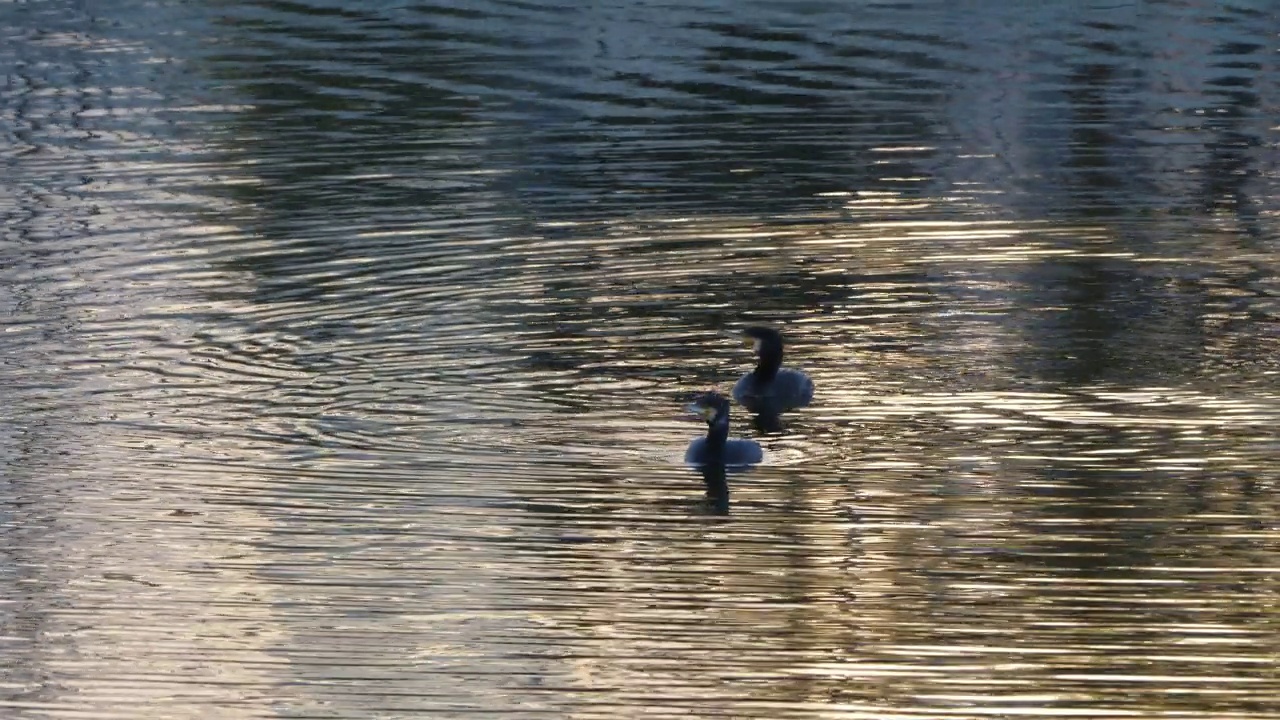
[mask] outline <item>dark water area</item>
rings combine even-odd
[[[604,2],[38,1],[0,3],[0,389],[0,715],[7,718],[1005,718],[1280,718],[1280,444],[1280,253],[1280,16],[1271,2]],[[705,428],[681,410],[695,392],[728,389],[753,363],[733,332],[756,323],[784,329],[788,363],[814,378],[815,402],[763,433],[735,406],[731,433],[763,445],[764,463],[722,476],[683,465],[685,446]]]

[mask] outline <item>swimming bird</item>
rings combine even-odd
[[[734,386],[732,395],[735,400],[751,411],[764,414],[775,414],[808,405],[813,397],[814,388],[813,381],[801,371],[781,367],[783,355],[783,339],[779,332],[771,328],[755,326],[746,328],[742,333],[758,357],[757,366],[753,371],[743,376]]]
[[[763,451],[760,445],[754,441],[745,439],[728,440],[730,405],[729,399],[712,390],[700,395],[685,408],[691,413],[704,419],[708,426],[707,436],[691,441],[684,458],[687,463],[703,465],[748,465],[762,462]]]

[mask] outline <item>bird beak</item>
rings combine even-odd
[[[690,403],[685,408],[688,412],[705,420],[709,418],[712,412],[711,408],[699,405],[696,403]]]
[[[756,346],[758,342],[756,339],[746,334],[742,330],[725,328],[720,331],[723,336],[736,340],[742,343],[744,347],[751,348]]]

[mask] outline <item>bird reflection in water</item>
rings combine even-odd
[[[730,495],[726,475],[726,467],[722,464],[711,464],[703,465],[699,468],[704,480],[706,491],[706,507],[712,514],[728,515]]]

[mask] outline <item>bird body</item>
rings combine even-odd
[[[763,459],[763,450],[758,443],[745,439],[725,440],[719,449],[706,437],[693,440],[686,451],[685,462],[692,464],[705,464],[718,463],[726,465],[747,465],[760,463]]]
[[[802,372],[788,369],[779,369],[776,374],[770,381],[761,383],[751,372],[743,376],[735,385],[732,392],[734,399],[750,411],[780,413],[784,411],[806,406],[812,401],[814,389],[813,381]]]

